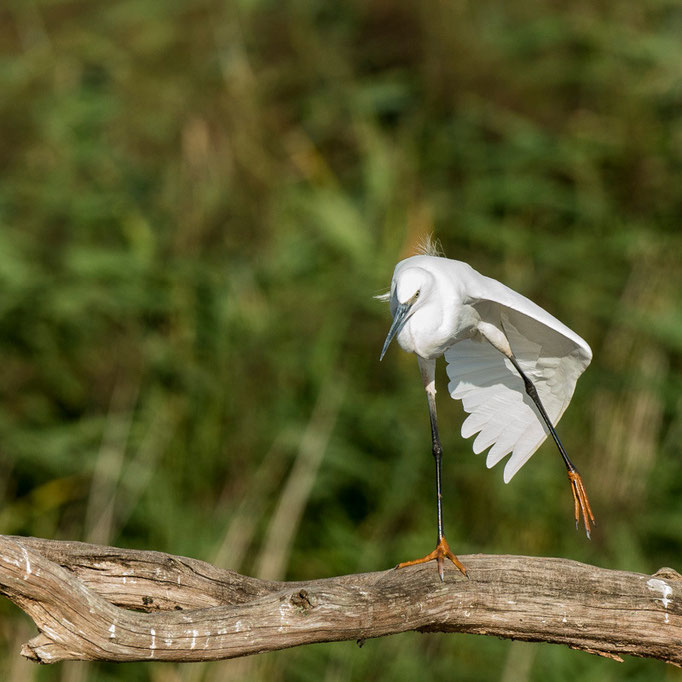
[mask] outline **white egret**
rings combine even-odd
[[[381,360],[394,337],[405,351],[416,354],[428,401],[436,475],[438,542],[434,551],[420,559],[399,564],[398,568],[436,559],[440,577],[443,581],[444,558],[449,558],[465,576],[467,571],[448,547],[443,530],[441,482],[442,468],[442,448],[439,437],[436,410],[435,366],[437,357],[445,356],[449,380],[448,390],[453,399],[461,400],[468,415],[462,426],[462,436],[468,438],[478,433],[472,448],[477,454],[490,447],[485,464],[490,468],[511,453],[504,469],[504,481],[508,483],[550,434],[553,438],[566,467],[573,494],[576,528],[582,513],[586,535],[590,538],[590,523],[594,518],[580,474],[569,458],[554,428],[570,401],[578,378],[590,363],[592,355],[589,345],[578,335],[536,304],[499,282],[480,274],[467,264],[436,255],[429,242],[425,253],[400,261],[395,268],[389,293],[378,298],[389,301],[393,320],[381,352]]]

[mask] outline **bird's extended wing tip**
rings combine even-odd
[[[508,484],[512,479],[519,469],[519,467],[515,466],[510,466],[512,462],[511,458],[505,466],[503,474],[503,480],[505,484]]]

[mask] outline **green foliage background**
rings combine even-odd
[[[448,1],[196,0],[9,0],[0,11],[0,532],[155,549],[196,557],[253,575],[302,579],[386,568],[429,551],[434,542],[433,477],[426,404],[414,359],[393,347],[382,364],[377,360],[390,315],[372,296],[387,289],[395,261],[411,253],[419,237],[434,231],[447,253],[535,299],[591,342],[595,355],[558,430],[586,480],[599,525],[591,543],[573,529],[571,497],[562,464],[547,444],[507,487],[498,468],[489,472],[459,435],[462,408],[448,397],[441,367],[439,401],[445,452],[445,517],[447,537],[457,553],[493,552],[560,556],[650,573],[665,565],[682,568],[680,221],[682,214],[682,3],[671,0],[646,2]],[[375,641],[322,645],[211,665],[67,665],[39,668],[19,660],[18,646],[32,635],[31,624],[6,601],[0,605],[0,675],[6,680],[503,680],[680,680],[680,673],[654,661],[627,660],[622,665],[556,646],[521,644],[481,637],[407,634]]]

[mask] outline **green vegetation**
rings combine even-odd
[[[439,404],[445,452],[445,527],[456,553],[491,552],[562,556],[647,573],[667,564],[682,570],[681,272],[682,166],[682,5],[671,0],[646,3],[590,2],[361,2],[209,0],[10,0],[0,12],[0,357],[0,531],[153,549],[200,558],[248,573],[301,579],[383,569],[431,550],[434,542],[433,477],[426,404],[414,359],[394,348],[378,363],[390,313],[371,297],[387,288],[395,261],[411,252],[419,237],[433,231],[447,252],[533,298],[590,341],[596,356],[558,430],[586,482],[598,523],[591,543],[573,528],[571,492],[552,444],[545,445],[508,487],[459,436],[462,408],[447,397],[445,373],[441,367]],[[680,680],[679,672],[654,661],[629,660],[620,664],[550,645],[517,644],[485,637],[406,634],[374,641],[316,646],[212,665],[70,665],[42,668],[17,660],[18,647],[33,631],[16,608],[0,603],[0,677],[9,680],[436,680]],[[285,494],[289,472],[303,468],[315,477],[310,491]],[[292,541],[277,545],[283,527]]]

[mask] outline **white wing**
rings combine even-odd
[[[507,358],[486,341],[464,340],[453,345],[444,353],[450,382],[448,387],[452,398],[462,400],[464,410],[469,414],[462,426],[462,436],[468,438],[478,432],[472,448],[477,454],[489,447],[486,463],[491,468],[512,451],[504,470],[504,479],[507,483],[539,447],[549,434],[535,406],[526,393],[522,380]],[[469,303],[477,309],[482,318],[503,327],[519,365],[534,384],[551,421],[555,426],[571,400],[578,377],[590,363],[592,355],[587,343],[562,323],[531,301],[498,282],[471,270],[468,277]]]

